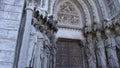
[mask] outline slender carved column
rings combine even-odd
[[[117,46],[118,50],[117,51],[117,56],[120,56],[120,25],[117,24],[115,27],[116,36],[115,39]],[[120,63],[120,57],[118,57],[119,61]]]
[[[34,56],[33,56],[35,51],[37,40],[37,33],[36,29],[32,24],[31,26],[30,39],[29,43],[30,41],[28,48],[27,60],[27,64],[26,67],[32,67],[33,61]]]
[[[43,62],[44,59],[44,53],[43,55],[44,51],[43,53],[44,49],[44,37],[42,33],[38,30],[37,31],[37,43],[35,51],[34,62],[34,66],[32,67],[37,68],[43,68],[42,62],[43,64],[44,60]]]
[[[52,15],[48,17],[50,18],[48,20],[49,26],[49,30],[47,36],[48,36],[50,40],[51,45],[50,49],[51,47],[50,52],[50,65],[49,63],[50,67],[48,68],[57,68],[55,67],[56,59],[56,48],[57,50],[56,45],[56,34],[55,36],[57,29],[57,20],[53,20],[53,16]]]
[[[116,34],[116,38],[115,38],[117,45],[117,46],[120,50],[120,26],[118,25],[117,24],[115,28]]]
[[[107,68],[106,60],[105,49],[104,43],[101,37],[101,33],[102,32],[98,31],[96,33],[96,51],[97,61],[98,59],[97,64],[98,62],[98,67],[96,68]]]
[[[24,32],[23,37],[21,51],[20,56],[18,64],[18,68],[25,68],[26,64],[26,57],[28,49],[29,41],[30,35],[30,31],[32,19],[33,10],[34,8],[33,3],[30,3],[28,0],[26,7],[26,19]]]
[[[49,66],[50,62],[50,48],[51,44],[49,39],[46,34],[46,31],[43,32],[44,40],[44,67],[42,68],[50,68],[50,64]]]
[[[105,29],[105,33],[107,38],[105,41],[106,50],[107,54],[108,64],[109,64],[109,68],[119,68],[118,60],[116,52],[116,45],[117,47],[115,40],[112,36],[110,29]]]
[[[93,42],[92,38],[92,34],[88,34],[87,36],[87,40],[85,41],[87,41],[85,47],[87,57],[88,63],[88,67],[91,68],[96,68],[96,62],[95,51]]]

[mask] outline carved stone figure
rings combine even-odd
[[[32,31],[34,33],[30,34],[33,35],[30,37],[32,37],[32,40],[30,44],[30,48],[29,53],[30,51],[27,64],[27,67],[40,68],[55,68],[55,60],[56,58],[55,59],[56,55],[55,57],[56,53],[56,41],[55,41],[56,39],[54,34],[55,34],[56,31],[57,33],[57,26],[56,28],[57,22],[56,20],[53,20],[53,16],[49,16],[49,18],[47,21],[47,14],[43,19],[43,15],[40,15],[39,11],[35,9],[33,15],[32,24],[32,28],[30,29],[34,30],[34,32]],[[35,35],[35,37],[34,39],[32,36],[33,36]]]
[[[85,48],[88,62],[88,67],[91,68],[96,68],[96,62],[95,51],[93,42],[92,37],[92,35],[90,34],[88,34],[87,37]]]
[[[97,68],[107,68],[106,60],[105,49],[104,43],[101,37],[101,35],[100,31],[97,31],[96,36],[96,57],[97,55],[98,64]]]
[[[120,50],[120,26],[119,25],[115,27],[116,34],[116,38],[115,39],[118,46],[117,46]]]
[[[37,41],[37,32],[34,26],[32,25],[31,25],[30,38],[29,48],[27,49],[29,49],[28,52],[27,63],[26,67],[32,67],[33,65],[33,60],[34,56],[33,56],[35,52],[35,49]]]
[[[43,53],[44,49],[43,47],[44,45],[43,44],[44,40],[43,42],[44,38],[43,34],[39,31],[37,31],[37,45],[35,50],[35,54],[34,61],[35,59],[34,63],[34,67],[37,68],[42,68],[43,67],[42,63],[44,58]]]
[[[55,64],[56,56],[56,41],[55,32],[57,32],[57,28],[56,24],[57,26],[57,21],[55,20],[53,20],[53,16],[51,16],[53,15],[49,16],[48,23],[47,21],[48,25],[49,30],[48,28],[47,33],[46,35],[47,35],[49,39],[51,44],[50,51],[50,68],[55,68]]]
[[[117,46],[114,38],[113,38],[111,33],[109,29],[106,29],[105,32],[107,39],[106,38],[105,43],[107,55],[108,60],[109,68],[119,68],[118,60],[116,52],[116,46]]]
[[[49,68],[55,68],[56,62],[56,48],[57,50],[56,43],[56,38],[54,34],[53,33],[50,43],[51,41],[52,46],[51,47],[51,66],[50,64],[51,67]]]
[[[51,48],[50,50],[51,45],[50,41],[46,34],[46,31],[43,31],[44,41],[44,68],[50,68],[50,52]]]
[[[116,35],[115,39],[117,46],[118,50],[117,51],[117,56],[120,56],[120,26],[118,25],[116,25],[115,29]],[[117,58],[120,60],[120,57]]]

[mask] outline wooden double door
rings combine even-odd
[[[85,68],[83,67],[84,65],[84,59],[83,61],[84,57],[83,54],[83,50],[81,46],[80,44],[79,46],[79,41],[69,40],[59,40],[57,43],[57,49],[56,64],[56,68]]]

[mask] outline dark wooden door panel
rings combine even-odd
[[[58,48],[57,51],[56,65],[56,68],[82,68],[82,50],[78,43],[79,42],[68,40],[62,40],[58,42],[57,47]]]

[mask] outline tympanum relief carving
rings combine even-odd
[[[60,6],[58,13],[57,12],[58,17],[58,21],[61,23],[65,23],[66,25],[66,23],[73,24],[78,24],[80,22],[79,17],[80,19],[79,15],[76,10],[74,6],[69,2],[66,2],[61,5]]]

